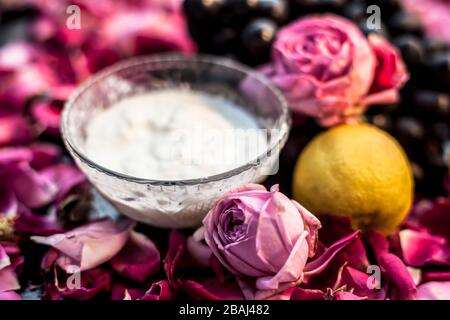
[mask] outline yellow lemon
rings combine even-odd
[[[413,177],[407,156],[395,139],[385,132],[373,126],[366,124],[342,125],[323,132],[313,139],[305,148],[299,157],[294,171],[293,188],[294,198],[313,213],[319,214],[324,213],[350,217],[354,228],[366,230],[375,229],[387,234],[392,233],[403,220],[411,208],[413,196]]]

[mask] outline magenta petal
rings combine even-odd
[[[450,280],[445,282],[428,282],[419,286],[417,292],[417,300],[450,300]]]
[[[154,243],[143,234],[132,231],[129,240],[118,254],[111,259],[111,265],[114,270],[122,276],[128,279],[142,283],[151,276],[157,273],[160,268],[160,254]]]
[[[111,292],[111,300],[136,300],[143,296],[145,292],[145,291],[139,288],[127,288],[123,283],[115,281],[112,285]]]
[[[389,281],[391,293],[390,294],[392,299],[403,300],[410,300],[415,298],[416,293],[417,289],[413,279],[401,259],[393,254],[389,253],[382,255],[378,258],[378,262],[382,270],[386,275]]]
[[[16,290],[20,289],[20,285],[18,281],[17,276],[14,270],[11,266],[10,266],[0,269],[0,292]]]
[[[40,170],[55,164],[57,163],[61,156],[62,152],[60,147],[56,145],[48,143],[34,143],[29,148],[33,155],[33,158],[31,162],[31,167],[36,170]]]
[[[11,219],[15,217],[18,210],[18,205],[17,200],[13,192],[9,189],[5,189],[0,186],[0,218],[2,218]]]
[[[170,284],[167,280],[162,280],[152,284],[149,290],[141,297],[137,300],[174,300],[176,296],[176,295]]]
[[[361,298],[365,297],[371,299],[371,300],[378,299],[382,300],[385,299],[386,294],[380,283],[373,282],[376,278],[371,278],[369,273],[364,272],[347,266],[343,270],[339,284],[336,285],[336,287],[341,287],[345,285],[347,289],[352,291],[355,295]],[[372,287],[369,287],[369,280]]]
[[[14,222],[15,231],[21,234],[29,235],[48,236],[59,233],[62,233],[66,231],[64,227],[60,223],[57,218],[55,210],[50,210],[46,215],[32,213],[31,211],[27,210],[22,210],[22,211]]]
[[[295,288],[291,296],[290,300],[324,300],[326,296],[324,292],[321,290],[313,289]]]
[[[243,298],[241,290],[234,279],[230,277],[226,282],[221,282],[214,278],[208,278],[210,279],[205,279],[200,282],[189,280],[182,283],[183,288],[190,296],[192,298],[196,300],[242,300]]]
[[[421,280],[423,283],[431,281],[450,281],[450,271],[431,271],[427,272],[422,272],[421,276]]]
[[[78,300],[88,300],[92,298],[101,292],[109,291],[111,287],[111,280],[112,280],[110,272],[102,269],[93,269],[91,270],[85,271],[80,274],[81,286],[80,288],[69,288],[60,283],[56,282],[56,286],[64,297],[71,299]]]
[[[42,176],[52,182],[57,188],[57,192],[56,199],[57,201],[64,197],[71,189],[80,184],[87,181],[85,176],[78,168],[73,165],[63,164],[59,164],[47,168],[41,172]]]
[[[28,122],[25,117],[19,116],[8,116],[6,117],[0,117],[0,147],[11,145],[23,144],[29,142],[34,136],[34,130]]]
[[[0,292],[0,300],[22,300],[22,299],[20,295],[13,291],[8,291],[6,292]]]
[[[34,118],[41,124],[43,128],[51,134],[55,135],[59,135],[60,118],[61,114],[61,108],[46,102],[39,102],[33,106],[31,112]]]
[[[56,186],[48,179],[40,174],[30,167],[30,165],[22,162],[23,163],[18,164],[8,172],[8,177],[9,185],[12,189],[20,202],[31,208],[35,208],[43,206],[47,204],[53,200],[56,194],[57,190]]]
[[[185,253],[186,245],[186,237],[177,231],[174,230],[170,232],[168,250],[163,262],[164,266],[164,270],[169,281],[174,288],[179,289],[179,280],[176,274],[179,268],[182,261],[181,261]]]
[[[450,248],[445,239],[441,237],[431,235],[426,232],[423,232],[406,229],[399,232],[399,235],[404,259],[407,264],[413,266],[423,266],[427,263],[445,265],[450,265]]]
[[[408,221],[414,223],[417,227],[423,228],[427,231],[432,235],[443,237],[450,243],[450,199],[439,198],[433,203],[427,200],[423,200],[417,203],[414,207],[409,217],[408,216]]]
[[[82,271],[94,268],[114,257],[123,247],[127,241],[129,236],[130,230],[134,227],[134,223],[128,220],[123,220],[117,223],[105,218],[104,220],[93,222],[81,227],[76,228],[64,234],[57,234],[47,237],[34,236],[30,238],[38,243],[50,245],[72,260]],[[69,264],[63,263],[64,259],[58,261],[61,268],[66,269],[70,268]]]
[[[11,263],[10,259],[6,252],[6,251],[0,243],[0,270],[1,270],[6,267],[10,265]]]
[[[365,297],[361,297],[350,292],[347,292],[343,291],[341,292],[336,292],[334,295],[335,299],[338,300],[366,300],[369,298]]]
[[[325,250],[325,252],[316,258],[312,261],[306,264],[304,271],[305,277],[310,277],[315,275],[319,273],[327,267],[327,266],[336,255],[338,253],[349,245],[354,241],[360,237],[360,231],[356,231],[351,234],[341,239]]]

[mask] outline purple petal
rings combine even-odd
[[[127,241],[129,237],[130,230],[134,227],[134,223],[128,220],[123,220],[115,224],[112,220],[106,219],[90,223],[84,226],[76,228],[64,234],[57,234],[47,237],[34,236],[30,238],[38,243],[49,245],[60,251],[63,255],[58,261],[59,266],[67,271],[69,267],[75,263],[82,271],[94,268],[114,257],[123,247]],[[68,262],[63,256],[70,258]]]
[[[151,276],[156,274],[160,268],[160,254],[154,243],[143,234],[132,231],[127,242],[120,252],[111,259],[111,265],[114,270],[122,276],[131,280],[142,283]]]

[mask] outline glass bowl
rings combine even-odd
[[[186,56],[170,54],[134,58],[106,68],[81,85],[68,100],[64,108],[61,127],[64,143],[77,164],[98,191],[122,213],[131,218],[154,226],[172,228],[198,227],[207,212],[221,195],[234,188],[248,183],[261,182],[265,176],[276,172],[280,150],[285,144],[290,126],[290,118],[286,101],[280,92],[269,83],[264,77],[248,68],[229,59],[209,56]],[[93,117],[121,99],[151,91],[171,88],[185,88],[221,96],[234,102],[255,116],[262,129],[268,129],[267,148],[260,156],[231,170],[216,175],[186,180],[155,180],[129,176],[103,167],[88,157],[85,148],[87,125]],[[244,83],[249,80],[257,84],[257,90],[246,90]]]

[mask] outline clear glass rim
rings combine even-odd
[[[269,79],[259,73],[244,65],[228,58],[212,56],[213,55],[184,55],[183,54],[160,54],[136,57],[125,60],[112,65],[96,73],[82,83],[78,87],[70,96],[66,102],[62,113],[61,126],[62,137],[66,148],[78,158],[89,166],[105,174],[124,180],[141,184],[172,186],[198,185],[214,181],[218,181],[235,176],[251,168],[259,165],[267,156],[267,154],[273,152],[277,147],[285,142],[291,125],[291,119],[288,107],[288,103],[283,95],[276,87],[271,84]],[[195,62],[216,65],[241,72],[247,76],[255,79],[259,82],[275,96],[281,108],[281,112],[277,120],[280,125],[280,134],[270,145],[266,150],[255,159],[242,165],[227,171],[214,175],[199,178],[179,180],[162,180],[142,178],[121,173],[102,166],[92,160],[78,148],[70,135],[68,130],[70,118],[70,113],[80,96],[94,84],[115,73],[128,68],[143,64],[148,64],[162,62],[184,62]]]

